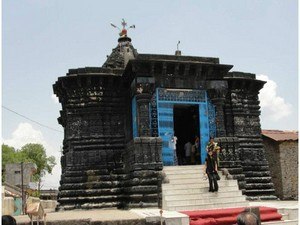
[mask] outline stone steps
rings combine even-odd
[[[262,223],[262,225],[298,225],[298,208],[292,208],[286,207],[288,208],[278,208],[278,212],[282,215],[282,221],[278,221],[266,222]]]
[[[163,192],[164,196],[177,195],[195,194],[198,194],[211,193],[207,190],[209,190],[208,183],[206,187],[192,187],[180,189],[163,189]],[[242,192],[235,186],[228,186],[226,187],[220,187],[218,193],[222,193],[222,192],[226,193],[233,192],[237,193],[238,192]]]
[[[288,218],[286,218],[290,220],[294,220],[297,219],[298,221],[298,214],[299,216],[298,212],[299,211],[297,206],[297,208],[295,207],[287,207],[283,208],[278,208],[279,213],[283,214],[284,215],[288,215]]]
[[[202,188],[207,187],[208,189],[209,182],[208,184],[208,179],[206,180],[200,180],[192,182],[189,181],[186,183],[185,184],[183,179],[182,182],[182,183],[175,184],[169,183],[167,184],[163,184],[162,189],[165,190],[171,190],[196,188]],[[238,190],[237,182],[236,180],[224,180],[225,178],[222,179],[218,181],[218,184],[221,190],[222,187],[226,188],[229,187],[236,187],[237,189],[235,190]],[[232,190],[231,188],[229,189]]]
[[[77,203],[82,202],[101,202],[105,201],[108,202],[119,201],[119,199],[123,196],[107,195],[105,196],[94,196],[76,197],[66,197],[60,198],[60,202],[69,203],[67,202],[72,202],[76,201]]]
[[[205,192],[201,192],[201,190],[199,189],[192,189],[196,191],[192,192],[189,192],[189,190],[177,190],[170,193],[165,193],[165,199],[168,200],[182,200],[201,199],[205,199],[212,198],[216,196],[216,193],[214,193],[208,192],[208,188]],[[238,197],[242,196],[242,192],[241,191],[237,192],[236,190],[232,191],[228,191],[220,192],[222,191],[217,192],[218,197]],[[186,191],[185,193],[182,191]]]
[[[189,174],[203,174],[204,170],[203,172],[203,168],[201,169],[186,169],[182,171],[183,170],[174,170],[166,171],[164,172],[169,174],[167,175],[173,175],[184,174],[188,173]]]
[[[84,189],[80,189],[74,190],[71,192],[68,190],[61,190],[59,194],[60,194],[61,197],[70,197],[75,195],[78,196],[91,196],[96,195],[94,196],[103,195],[111,195],[111,193],[119,194],[122,193],[122,189],[124,188],[107,188],[105,189],[87,189],[89,190]]]
[[[249,177],[245,178],[245,181],[248,183],[259,183],[257,182],[262,183],[267,183],[271,182],[271,177]]]
[[[173,171],[175,170],[180,171],[188,169],[190,169],[194,170],[200,168],[204,168],[204,165],[181,165],[179,166],[166,166],[162,169],[165,171]]]
[[[226,180],[224,176],[219,172],[221,178],[218,182],[219,187],[219,191],[214,193],[208,192],[209,184],[207,177],[203,173],[204,165],[196,165],[194,166],[174,166],[164,167],[163,171],[170,182],[162,185],[163,203],[163,209],[168,210],[187,210],[206,209],[215,208],[238,207],[244,207],[249,205],[241,191],[240,191],[236,180]]]
[[[196,172],[198,173],[181,174],[168,174],[168,178],[171,180],[182,179],[202,179],[206,177],[206,175],[205,177],[202,173]]]
[[[89,189],[93,189],[110,188],[116,188],[121,187],[122,183],[119,181],[107,181],[99,182],[93,181],[93,182],[75,183],[66,183],[61,185],[60,189],[63,190],[72,190],[85,189],[87,186],[88,188]]]
[[[298,220],[282,220],[284,221],[280,221],[264,222],[260,224],[264,225],[298,225]]]
[[[289,215],[288,214],[280,213],[279,210],[278,211],[282,216],[281,220],[288,220],[289,219]]]
[[[246,183],[246,186],[245,186],[247,190],[258,189],[258,188],[269,189],[274,189],[274,187],[273,183]]]
[[[238,196],[234,198],[230,197],[222,197],[222,198],[218,196],[218,193],[213,193],[216,195],[211,198],[197,199],[189,199],[191,200],[184,199],[178,200],[180,199],[176,199],[176,201],[169,201],[168,204],[169,207],[184,206],[202,205],[208,203],[209,201],[209,204],[216,204],[223,203],[221,204],[228,203],[232,203],[241,202],[245,201],[245,196]],[[167,198],[166,201],[168,201]],[[221,199],[222,201],[219,200]]]
[[[243,202],[238,202],[218,203],[210,204],[210,203],[195,205],[180,205],[176,206],[168,207],[168,210],[173,211],[189,210],[206,209],[215,209],[222,208],[239,207],[245,207],[249,206],[249,203],[245,201],[241,201]]]
[[[262,195],[270,193],[270,194],[274,193],[275,189],[273,188],[269,188],[271,189],[257,189],[245,190],[245,193],[249,196],[251,196],[251,194],[254,194],[256,197],[259,193],[261,197]]]

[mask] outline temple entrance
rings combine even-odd
[[[206,146],[209,140],[209,136],[215,136],[215,116],[214,107],[207,96],[206,91],[202,90],[169,89],[157,88],[155,94],[152,99],[151,105],[151,125],[152,133],[162,138],[162,155],[163,165],[166,166],[193,164],[199,163],[203,164],[206,156]],[[190,144],[194,144],[195,137],[197,134],[200,138],[199,143],[199,151],[200,155],[196,156],[197,161],[193,162],[189,162],[185,161],[184,146],[188,139],[192,139]],[[173,137],[176,136],[177,140]]]
[[[177,143],[176,150],[178,162],[178,165],[189,165],[200,164],[200,155],[199,151],[197,152],[191,152],[191,145],[195,145],[195,137],[198,136],[199,138],[199,105],[193,104],[174,104],[173,113],[174,129],[174,133],[177,138]],[[188,152],[190,152],[190,157],[186,157],[184,145],[189,142],[191,144],[187,144]]]

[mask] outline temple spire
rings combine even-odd
[[[132,25],[127,28],[127,24],[125,20],[123,18],[121,24],[122,25],[122,29],[111,22],[110,25],[119,30],[118,47],[114,48],[112,52],[108,57],[106,61],[103,65],[104,68],[115,68],[124,69],[126,66],[129,60],[136,58],[137,54],[137,50],[133,47],[131,42],[131,38],[127,36],[127,30],[132,29],[130,28],[135,28],[135,25]]]
[[[123,18],[121,24],[122,25],[122,29],[112,23],[110,23],[112,27],[113,26],[115,28],[116,28],[120,31],[119,35],[121,37],[117,40],[120,42],[125,41],[131,41],[131,40],[127,35],[127,31],[132,28],[135,28],[135,25],[132,25],[127,28],[129,29],[126,29],[127,25],[127,23]]]

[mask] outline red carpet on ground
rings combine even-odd
[[[241,207],[239,208],[235,208],[217,209],[207,210],[185,211],[181,211],[181,213],[188,215],[190,218],[190,225],[231,225],[236,224],[236,220],[238,215],[246,209],[245,207]],[[282,215],[278,213],[276,208],[266,207],[259,207],[261,221],[263,222],[272,221],[276,221],[281,220],[282,216]]]

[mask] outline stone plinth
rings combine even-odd
[[[125,165],[125,170],[128,175],[129,173],[129,179],[125,183],[124,193],[128,198],[128,207],[161,207],[161,197],[162,189],[161,191],[162,179],[161,173],[162,167],[162,160],[161,156],[162,142],[161,138],[151,137],[152,138],[142,137],[134,138],[127,146],[124,159]]]

